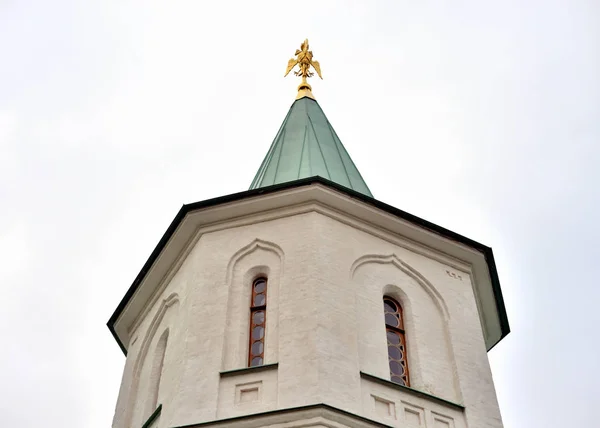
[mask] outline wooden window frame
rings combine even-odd
[[[267,302],[268,280],[266,276],[260,276],[252,281],[251,288],[252,286],[251,294],[250,307],[248,353],[248,367],[256,367],[264,365],[264,360],[266,336],[266,312]],[[263,336],[259,339],[253,339],[252,334],[255,327],[263,327]],[[261,354],[253,354],[252,349],[253,345],[258,342],[262,342],[263,348]],[[254,305],[255,297],[260,294],[264,294],[265,297],[263,305]],[[264,312],[263,321],[260,323],[254,323],[254,315],[259,312]],[[256,286],[260,281],[264,281],[264,292],[256,293]],[[252,365],[252,360],[255,358],[261,358],[262,362],[260,364]]]
[[[403,309],[401,304],[395,299],[388,296],[383,296],[384,308],[384,318],[386,333],[386,345],[388,349],[388,364],[393,360],[398,362],[404,369],[404,375],[393,373],[390,366],[390,379],[394,382],[400,384],[402,383],[393,380],[394,376],[403,379],[404,386],[410,387],[410,380],[408,362],[406,339],[406,333],[404,328]],[[396,345],[391,343],[388,339],[388,332],[391,332],[399,337],[399,343],[402,345],[403,349],[401,349],[402,356],[400,360],[391,357],[389,350],[390,346],[397,347]],[[385,309],[385,301],[390,301],[398,310],[394,313],[398,315],[399,325],[395,326],[388,324],[385,320],[385,315],[388,313]]]

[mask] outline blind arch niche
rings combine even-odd
[[[456,375],[456,364],[448,330],[449,317],[447,306],[438,290],[416,269],[394,255],[374,255],[364,256],[356,260],[351,270],[356,296],[356,301],[361,303],[357,307],[358,342],[360,370],[385,379],[390,379],[390,371],[384,311],[382,307],[382,300],[386,295],[401,304],[403,311],[404,330],[406,335],[407,365],[410,371],[410,386],[452,401],[461,401]]]
[[[232,255],[228,264],[226,283],[228,292],[227,303],[226,322],[224,328],[223,362],[222,371],[231,370],[248,367],[248,350],[250,338],[250,311],[249,304],[251,300],[253,282],[259,278],[266,278],[268,282],[268,306],[266,314],[263,365],[278,362],[278,329],[279,285],[283,270],[284,254],[279,246],[270,242],[257,239]]]

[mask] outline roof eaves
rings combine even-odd
[[[297,188],[318,183],[329,187],[381,210],[449,239],[470,247],[483,253],[487,262],[502,333],[500,338],[491,348],[510,333],[510,329],[492,249],[478,242],[428,221],[356,191],[319,176],[315,176],[287,182],[253,189],[189,204],[184,204],[175,217],[129,288],[107,323],[109,329],[126,356],[127,351],[116,333],[114,326],[116,322],[150,269],[167,244],[169,240],[181,222],[189,212],[237,201],[251,197],[270,194],[285,190]]]

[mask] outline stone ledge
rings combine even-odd
[[[173,428],[206,428],[210,427],[253,428],[259,428],[267,426],[271,427],[302,428],[317,427],[338,428],[342,426],[350,428],[393,428],[393,426],[381,423],[343,410],[324,404],[315,404],[293,408],[289,408],[242,416],[194,424],[175,427]]]
[[[462,405],[454,403],[449,401],[424,392],[417,390],[413,388],[397,384],[391,381],[368,374],[361,371],[360,374],[361,378],[390,387],[394,389],[402,391],[413,395],[418,397],[427,399],[432,401],[452,408],[460,411],[464,411],[465,407]]]
[[[220,372],[220,376],[221,378],[225,377],[229,377],[244,374],[253,373],[271,370],[274,370],[278,368],[278,363],[268,364],[259,366],[242,368],[238,369],[229,370]]]

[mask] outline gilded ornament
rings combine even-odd
[[[313,53],[309,49],[308,39],[305,39],[300,48],[296,50],[295,54],[296,58],[293,58],[288,61],[287,69],[285,73],[284,77],[288,75],[291,70],[298,64],[299,69],[293,73],[297,76],[302,77],[302,81],[298,88],[298,94],[297,99],[307,96],[314,99],[311,90],[311,86],[307,83],[307,78],[314,76],[314,73],[310,71],[311,66],[322,80],[322,76],[319,62],[313,59]]]

